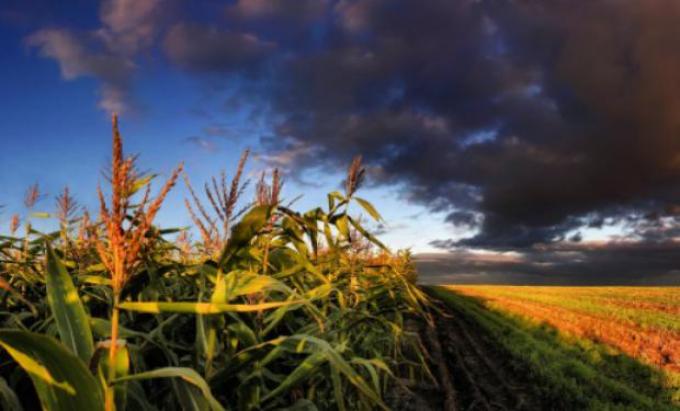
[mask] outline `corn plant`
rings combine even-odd
[[[186,231],[158,228],[153,219],[182,171],[181,164],[152,198],[153,177],[137,172],[135,157],[125,157],[115,116],[109,198],[99,188],[100,212],[94,222],[66,190],[57,198],[58,231],[43,234],[30,227],[21,238],[16,227],[0,239],[0,399],[3,409],[94,410],[168,410],[387,409],[383,394],[404,379],[431,378],[418,335],[405,326],[407,318],[425,315],[429,302],[414,282],[415,272],[408,253],[393,254],[351,213],[353,203],[378,222],[383,219],[370,202],[355,195],[365,175],[359,157],[350,165],[344,191],[328,193],[327,206],[299,213],[283,202],[279,171],[260,178],[253,201],[238,212],[235,206],[245,190],[240,178],[248,155],[244,153],[230,185],[224,175],[205,185],[203,201],[187,181],[192,199],[186,203],[201,241],[191,242]]]

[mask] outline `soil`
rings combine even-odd
[[[434,301],[440,312],[434,315],[430,325],[423,320],[417,325],[430,358],[430,368],[437,381],[437,385],[420,384],[412,387],[395,389],[387,402],[395,410],[416,410],[420,411],[435,410],[457,411],[464,410],[494,411],[499,410],[540,410],[551,409],[550,405],[536,393],[535,388],[539,382],[531,380],[527,374],[510,361],[506,353],[499,351],[498,344],[473,321],[468,320],[465,316],[442,303]]]

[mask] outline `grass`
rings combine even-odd
[[[638,328],[661,331],[666,330],[680,333],[680,322],[677,318],[680,314],[680,287],[570,287],[550,286],[546,287],[536,286],[461,286],[454,288],[469,295],[486,296],[491,299],[503,297],[519,301],[523,301],[575,311],[607,318],[612,318]]]
[[[680,308],[680,287],[556,287],[504,286],[457,286],[449,288],[463,294],[483,299],[488,307],[509,311],[537,321],[544,321],[565,332],[607,344],[643,362],[670,372],[680,373]]]
[[[135,156],[124,156],[123,143],[114,117],[112,164],[107,176],[110,188],[97,190],[101,208],[96,219],[80,207],[67,189],[56,199],[56,212],[36,212],[39,186],[28,188],[24,214],[12,217],[10,235],[0,235],[0,408],[10,410],[34,409],[65,410],[224,410],[263,410],[284,408],[353,410],[386,409],[384,393],[406,378],[414,382],[431,377],[418,338],[404,326],[407,318],[424,316],[429,299],[414,284],[415,272],[408,253],[391,253],[350,212],[350,204],[380,222],[382,217],[369,202],[355,195],[365,174],[359,158],[349,167],[345,191],[327,194],[327,206],[299,212],[281,199],[281,180],[276,170],[258,180],[253,201],[243,201],[246,184],[240,180],[247,156],[245,152],[230,183],[224,174],[206,184],[202,193],[192,187],[185,205],[200,237],[194,241],[186,229],[158,227],[153,219],[181,174],[181,164],[153,196],[154,175],[138,172]],[[33,218],[52,218],[59,224],[55,232],[39,232],[30,224]]]
[[[544,296],[563,295],[565,300],[583,298],[575,294],[575,290],[558,287],[507,287],[483,286],[445,287],[432,287],[433,293],[493,337],[500,349],[506,353],[517,368],[528,374],[536,383],[533,388],[538,396],[545,398],[558,409],[609,410],[673,410],[680,404],[680,379],[677,374],[644,364],[609,345],[600,343],[575,333],[563,332],[541,320],[531,316],[527,311],[521,312],[507,303],[506,298],[526,299],[543,303],[549,299]],[[605,290],[586,288],[581,293],[601,297],[616,293],[619,298],[626,290],[616,291],[610,288]],[[657,301],[663,301],[665,290],[637,290]],[[595,304],[591,301],[582,305]],[[671,291],[671,299],[676,298]]]

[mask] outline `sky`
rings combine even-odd
[[[1,229],[19,211],[26,187],[37,182],[45,194],[35,210],[50,211],[59,192],[67,183],[82,205],[95,212],[95,188],[104,181],[100,172],[110,159],[110,117],[118,112],[127,153],[140,153],[140,166],[166,177],[181,160],[191,181],[198,185],[224,169],[231,175],[242,150],[251,148],[250,178],[278,166],[285,175],[284,197],[303,195],[295,206],[304,210],[325,203],[325,193],[338,189],[349,161],[361,153],[367,168],[367,184],[362,194],[379,208],[387,223],[371,227],[393,249],[410,248],[416,253],[423,282],[562,284],[680,284],[678,221],[680,193],[680,5],[676,0],[515,1],[503,0],[240,0],[236,1],[128,0],[85,1],[7,0],[0,3],[0,142]],[[158,219],[162,226],[189,226],[191,221],[182,203],[187,191],[180,184],[168,199]]]

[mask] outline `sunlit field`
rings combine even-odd
[[[634,409],[655,409],[673,397],[676,406],[680,400],[680,287],[626,287],[472,286],[435,286],[434,293],[492,335],[509,356],[528,367],[529,371],[543,377],[545,390],[563,387],[565,401],[583,399],[585,406],[595,409],[626,404]]]
[[[512,313],[540,322],[545,322],[567,333],[610,345],[641,361],[660,368],[680,372],[680,287],[552,287],[510,286],[448,286],[447,288],[462,294],[483,299],[487,307]]]

